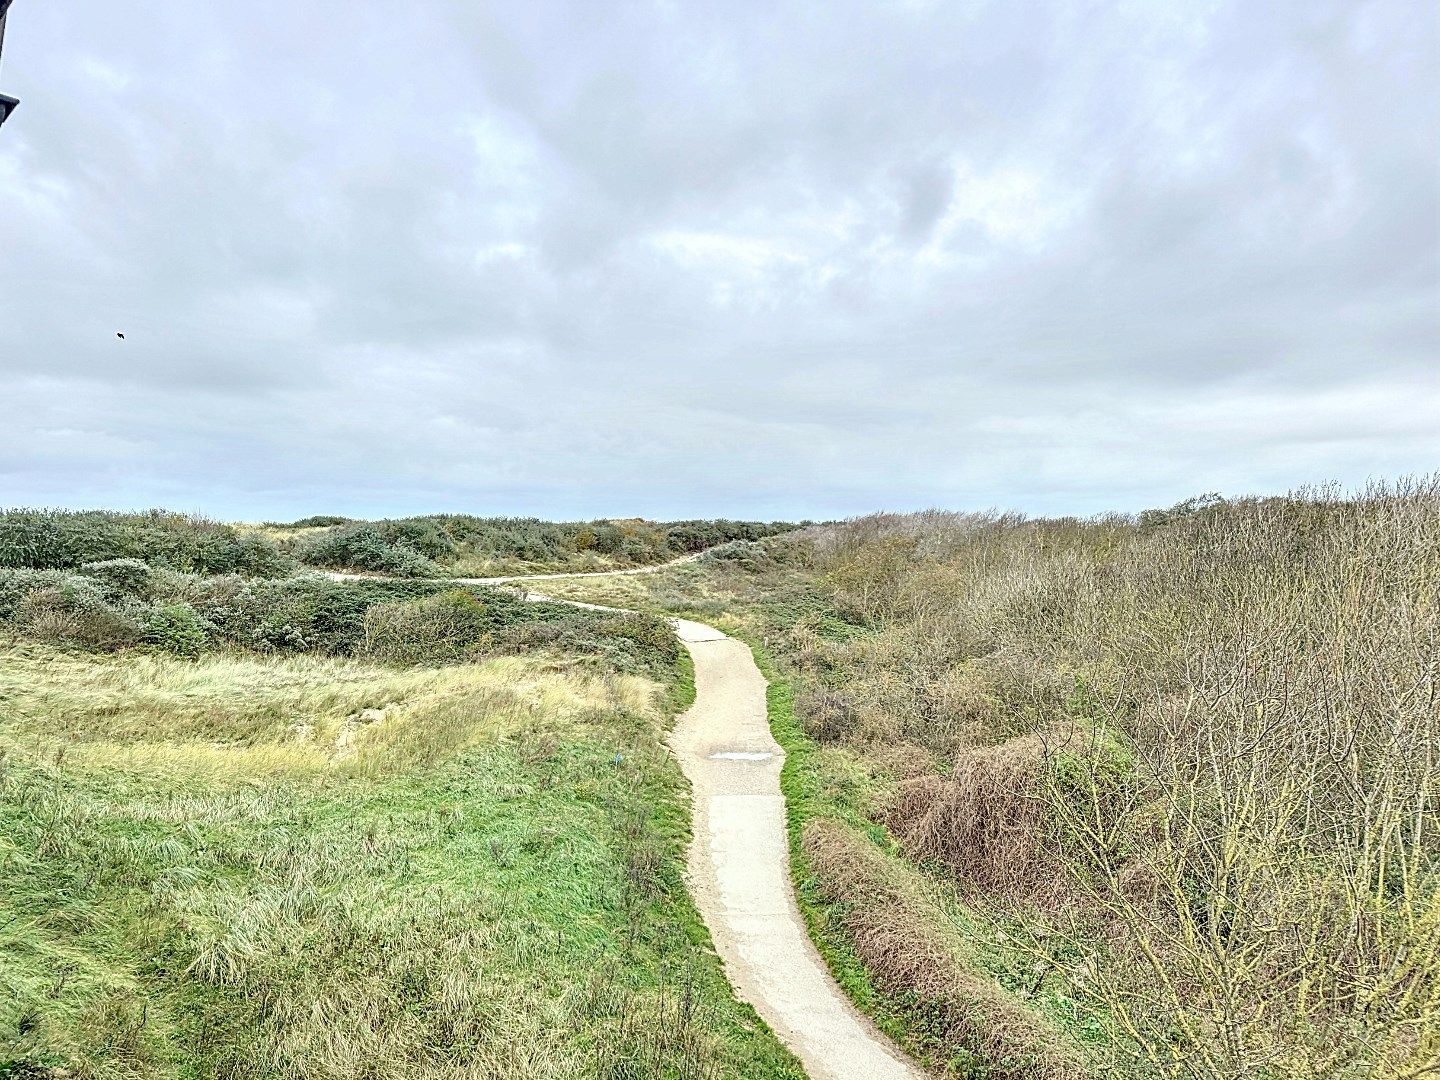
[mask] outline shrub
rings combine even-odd
[[[842,741],[856,729],[857,717],[855,705],[844,693],[824,686],[806,686],[796,697],[795,710],[807,735],[822,743],[834,743]]]
[[[311,565],[395,573],[377,561],[385,558],[380,548],[412,551],[433,561],[450,561],[463,554],[553,566],[571,565],[579,554],[594,553],[626,564],[650,564],[736,539],[753,541],[795,528],[787,523],[716,521],[657,523],[637,519],[555,523],[532,518],[482,518],[469,515],[430,515],[422,517],[361,522],[335,522],[339,527],[324,536],[303,538],[299,542],[300,559]],[[295,523],[295,527],[330,520],[317,518]],[[363,551],[343,550],[345,544],[358,545]]]
[[[358,571],[367,571],[405,577],[424,577],[437,575],[440,569],[402,538],[392,542],[380,527],[370,522],[343,527],[303,540],[296,550],[300,561],[312,566]]]
[[[1053,835],[1053,826],[1038,795],[1046,745],[1039,736],[1026,736],[992,747],[979,747],[961,752],[950,776],[921,776],[902,783],[887,822],[908,855],[918,860],[937,859],[967,888],[985,894],[1039,903],[1051,900],[1063,875]]]
[[[80,574],[99,582],[111,598],[124,597],[148,598],[156,582],[157,574],[143,561],[132,557],[87,563],[80,567]]]
[[[313,515],[288,523],[266,522],[266,526],[272,528],[284,528],[297,529],[321,527],[331,527],[349,524],[353,519],[347,517],[335,515]]]
[[[920,1042],[950,1066],[943,1075],[991,1080],[1082,1080],[1091,1075],[1060,1032],[986,976],[977,972],[965,946],[956,940],[950,912],[934,903],[927,890],[897,871],[869,839],[834,821],[807,822],[800,837],[804,858],[819,891],[869,975],[888,996]]]
[[[775,567],[776,561],[767,549],[761,544],[752,540],[738,539],[721,544],[706,551],[703,557],[703,561],[733,565],[752,573],[758,573]]]
[[[413,601],[375,605],[365,612],[363,653],[371,658],[396,663],[445,663],[472,656],[488,636],[490,622],[485,604],[466,590],[453,590],[435,596]]]
[[[55,584],[30,589],[20,596],[12,615],[13,622],[27,635],[37,640],[109,651],[138,643],[144,635],[141,626],[131,615],[108,605],[99,586],[85,577],[69,576]]]
[[[609,667],[623,672],[668,677],[678,659],[680,646],[672,630],[663,620],[649,615],[595,612],[560,609],[558,605],[532,605],[539,610],[527,613],[533,617],[516,620],[496,629],[490,647],[497,652],[555,651],[594,657]]]
[[[139,514],[93,511],[11,509],[0,513],[0,566],[33,568],[74,569],[88,563],[125,558],[141,559],[151,566],[196,573],[237,573],[254,576],[280,576],[293,570],[293,563],[272,543],[259,535],[242,534],[233,527],[197,517],[158,511]]]
[[[186,657],[195,657],[200,655],[210,643],[210,627],[189,603],[179,602],[158,605],[148,610],[141,620],[144,631],[145,640],[169,652]]]
[[[0,619],[9,619],[15,616],[24,598],[32,592],[47,589],[58,590],[64,588],[95,588],[94,583],[66,572],[57,570],[40,570],[25,568],[0,568]]]
[[[1209,1080],[1252,1075],[1420,1075],[1440,1043],[1440,938],[1434,900],[1440,887],[1440,832],[1435,828],[1434,793],[1440,783],[1440,714],[1433,705],[1440,672],[1440,475],[1345,494],[1330,489],[1227,502],[1208,495],[1134,518],[1036,520],[985,514],[878,515],[807,536],[813,579],[837,607],[873,629],[845,652],[831,651],[822,677],[863,703],[850,746],[872,755],[892,736],[937,751],[953,732],[964,739],[953,774],[903,782],[889,824],[911,856],[930,860],[1005,920],[1036,919],[1040,938],[1089,959],[1064,975],[1068,994],[1142,1057]],[[1044,755],[1035,742],[1058,729],[1073,733],[1068,745]]]

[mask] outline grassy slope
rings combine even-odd
[[[5,753],[0,808],[0,1075],[27,1075],[18,1062],[67,1067],[72,1076],[289,1077],[800,1076],[791,1058],[731,995],[680,880],[687,819],[680,777],[659,743],[664,714],[694,689],[682,670],[663,709],[647,681],[567,672],[552,664],[510,659],[436,670],[397,671],[339,660],[97,658],[26,645],[0,653],[0,748]]]
[[[972,911],[950,887],[906,861],[871,813],[894,781],[880,767],[844,747],[824,747],[807,737],[794,713],[794,690],[781,665],[763,643],[768,634],[806,619],[823,633],[845,635],[858,630],[833,617],[813,595],[792,596],[794,582],[737,577],[701,563],[640,577],[546,582],[546,595],[705,619],[749,644],[770,685],[767,696],[771,730],[788,755],[781,781],[786,800],[798,902],[814,942],[850,998],[916,1058],[948,1075],[969,1077],[1076,1076],[1088,1072],[1084,1063],[1104,1038],[1098,1025],[1053,985],[1034,976],[1031,955],[1013,945],[1009,929]],[[826,887],[814,864],[814,840],[822,834],[852,848],[851,874],[871,896],[883,889],[885,908],[924,938],[923,949],[941,956],[951,978],[937,992],[921,993],[877,977],[856,947],[856,926],[852,904]],[[951,1030],[956,1011],[979,1019],[983,1029],[960,1041]]]

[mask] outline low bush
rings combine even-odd
[[[100,582],[109,597],[114,598],[126,597],[149,598],[157,582],[157,573],[143,560],[132,558],[121,558],[83,564],[79,570],[82,575]]]
[[[247,578],[233,575],[203,577],[154,570],[129,561],[87,569],[86,575],[50,570],[0,569],[0,624],[19,636],[102,651],[144,644],[190,658],[210,649],[228,647],[271,653],[313,653],[332,656],[364,655],[395,664],[438,664],[491,655],[546,651],[588,657],[624,671],[669,678],[679,654],[673,632],[660,618],[579,609],[559,604],[530,603],[508,593],[428,580],[335,580],[313,572],[282,579]]]
[[[204,518],[156,510],[145,513],[32,509],[0,510],[0,567],[51,569],[74,569],[88,563],[129,558],[144,560],[150,566],[200,574],[235,573],[251,576],[282,576],[292,571],[295,564],[271,541]]]
[[[947,1064],[946,1075],[994,1080],[1083,1080],[1089,1073],[1054,1028],[1018,1002],[992,979],[978,973],[962,954],[962,943],[954,939],[949,918],[919,889],[904,880],[869,840],[834,822],[814,821],[805,827],[801,844],[805,862],[815,873],[821,897],[830,903],[848,942],[876,984],[894,1001],[914,1040]]]
[[[663,620],[649,615],[594,612],[563,608],[559,605],[544,605],[550,610],[537,613],[539,617],[515,621],[495,631],[490,646],[494,651],[523,653],[538,651],[578,654],[594,658],[606,668],[665,679],[678,660],[680,647],[674,633]]]
[[[282,529],[300,529],[337,526],[349,524],[353,519],[337,515],[312,515],[289,523],[267,522],[264,527]]]
[[[365,611],[363,654],[372,659],[395,663],[451,663],[472,654],[488,639],[490,627],[485,603],[466,590],[453,590],[423,599],[374,605]]]
[[[405,577],[431,577],[439,574],[439,568],[418,548],[412,544],[412,538],[397,532],[389,533],[377,524],[362,523],[342,527],[302,540],[296,548],[296,556],[307,565],[341,570],[362,571]],[[429,545],[430,550],[436,550],[440,545]]]
[[[969,892],[1039,904],[1053,902],[1065,876],[1052,821],[1040,796],[1046,757],[1046,741],[1032,734],[993,747],[976,747],[960,753],[949,776],[920,776],[901,782],[887,822],[908,856],[919,861],[935,860]]]
[[[796,712],[807,735],[819,742],[827,744],[840,742],[856,730],[858,721],[855,703],[842,692],[822,685],[806,686],[797,696],[795,704]]]
[[[20,596],[11,616],[11,623],[25,635],[39,641],[109,651],[137,644],[144,638],[143,627],[134,614],[108,605],[99,586],[87,578],[72,577],[54,585],[33,589]]]
[[[168,652],[184,657],[197,658],[210,644],[212,626],[187,603],[178,602],[157,605],[147,610],[141,618],[146,641]]]
[[[94,582],[74,574],[59,570],[14,569],[0,568],[0,620],[10,619],[15,616],[21,604],[29,594],[44,590],[93,589],[98,600],[103,600],[103,596]]]
[[[296,538],[295,555],[308,565],[386,573],[414,573],[417,577],[433,571],[409,560],[407,552],[445,565],[467,559],[511,561],[551,568],[592,564],[597,558],[621,565],[653,564],[732,541],[752,542],[796,528],[791,524],[719,520],[658,523],[635,519],[551,523],[533,518],[483,518],[466,515],[433,515],[368,522],[337,521],[327,533]],[[322,523],[329,519],[317,518],[295,523],[294,529]]]
[[[734,564],[744,570],[757,573],[774,567],[776,560],[769,550],[763,545],[753,540],[735,539],[721,544],[705,551],[703,558],[707,561]]]

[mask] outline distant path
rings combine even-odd
[[[484,577],[444,577],[437,579],[457,583],[483,586],[545,580],[643,575],[653,573],[700,559],[707,551],[699,551],[663,563],[627,569],[583,572],[565,572]],[[335,580],[365,580],[390,579],[385,575],[337,571],[319,571]],[[438,580],[433,578],[408,578],[400,580]]]
[[[688,857],[689,887],[738,997],[749,1003],[800,1060],[812,1080],[920,1080],[924,1076],[843,995],[810,940],[793,896],[784,798],[779,784],[784,753],[769,731],[765,683],[748,646],[705,624],[683,619],[669,620],[695,663],[696,701],[679,719],[668,741],[692,787],[693,827]],[[614,576],[647,573],[700,557],[694,554],[661,566],[583,574],[515,575],[450,581],[485,585],[579,577]],[[557,601],[598,610],[623,610],[572,601]],[[527,600],[555,601],[538,593],[526,593]]]

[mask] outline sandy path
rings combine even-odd
[[[746,645],[703,623],[674,618],[670,622],[695,663],[696,697],[671,734],[669,743],[692,787],[693,823],[688,865],[690,889],[738,997],[749,1003],[800,1060],[812,1080],[921,1080],[926,1075],[910,1062],[845,998],[810,940],[796,904],[790,872],[785,803],[779,783],[784,754],[769,730],[765,681]],[[607,576],[655,572],[661,566],[581,575],[552,574],[452,580],[485,585],[585,576]],[[573,601],[557,601],[599,610],[622,610]],[[540,593],[528,592],[527,600],[554,601]]]

